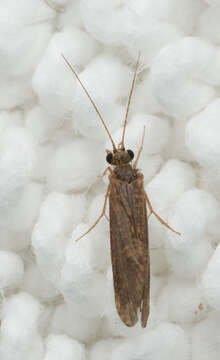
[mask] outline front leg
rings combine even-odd
[[[96,220],[92,226],[84,233],[79,237],[75,240],[77,241],[84,237],[86,235],[93,229],[95,228],[95,227],[99,222],[102,218],[103,217],[104,217],[109,221],[108,217],[106,216],[105,212],[110,191],[110,185],[109,183],[107,190],[106,195],[105,193],[105,198],[103,208],[101,213]]]

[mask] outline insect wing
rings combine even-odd
[[[146,204],[143,183],[143,175],[139,173],[137,179],[129,183],[120,181],[113,176],[110,176],[110,195],[109,199],[110,203],[110,230],[111,252],[115,296],[116,307],[121,320],[128,326],[134,326],[138,320],[138,311],[141,311],[141,321],[142,327],[146,326],[149,313],[150,266],[148,246],[148,233]]]

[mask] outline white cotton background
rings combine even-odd
[[[214,0],[7,0],[1,0],[0,7],[0,354],[1,360],[172,360],[218,360],[220,356],[219,322],[220,318],[220,40],[220,0]],[[138,167],[144,173],[144,186],[154,209],[180,236],[168,230],[152,215],[149,221],[149,236],[151,267],[150,315],[146,328],[142,329],[139,323],[130,329],[121,322],[115,307],[110,250],[109,224],[105,218],[81,240],[75,241],[92,226],[102,210],[109,176],[101,177],[106,167],[106,149],[111,150],[112,144],[94,108],[62,57],[62,53],[76,70],[98,108],[114,140],[118,144],[121,138],[128,96],[139,50],[141,54],[136,84],[132,98],[125,136],[125,146],[137,155],[145,125],[144,145]]]

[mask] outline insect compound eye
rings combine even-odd
[[[113,158],[113,154],[112,153],[108,153],[106,157],[106,161],[110,164],[112,163]]]
[[[134,154],[132,150],[127,150],[127,152],[129,155],[132,161],[133,157],[134,159]]]

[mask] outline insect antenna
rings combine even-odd
[[[130,91],[129,95],[128,100],[126,111],[124,123],[123,128],[122,141],[121,139],[120,145],[121,149],[124,149],[124,144],[125,132],[127,121],[130,105],[133,92],[136,78],[137,76],[137,71],[139,66],[140,58],[140,50],[138,53],[137,63],[136,61],[135,71],[134,74]]]
[[[113,147],[113,151],[116,152],[117,150],[115,144],[109,131],[98,109],[94,101],[88,92],[84,85],[80,79],[78,75],[70,63],[65,57],[63,54],[61,54],[64,60],[69,67],[72,72],[80,84],[82,88],[86,94],[94,108],[100,119],[111,141]]]

